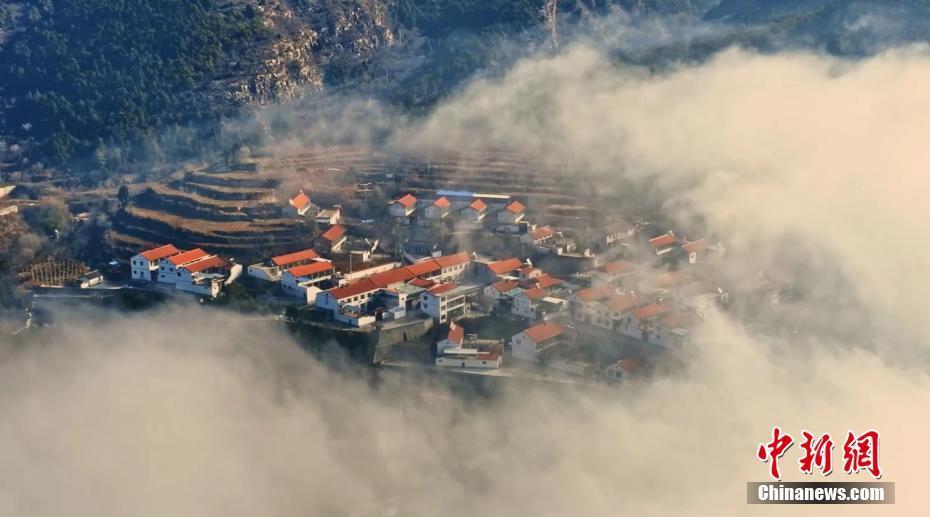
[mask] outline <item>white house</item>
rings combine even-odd
[[[181,277],[181,273],[178,268],[212,256],[200,248],[197,248],[192,250],[184,252],[161,259],[159,263],[159,270],[158,281],[165,283],[176,284]]]
[[[554,322],[542,322],[527,329],[511,338],[513,356],[523,360],[537,362],[549,353],[556,350],[558,346],[564,344],[564,330],[562,326]]]
[[[530,321],[534,321],[542,317],[542,311],[536,310],[547,296],[547,290],[537,287],[523,290],[514,296],[511,312],[514,314]]]
[[[446,337],[437,342],[437,354],[441,355],[447,348],[461,348],[464,341],[464,327],[451,321]]]
[[[518,258],[510,258],[502,260],[489,262],[485,261],[475,261],[473,268],[474,275],[481,283],[490,284],[505,276],[511,276],[524,265]]]
[[[640,368],[640,362],[637,358],[629,357],[620,360],[605,367],[603,374],[608,381],[620,381],[631,375]]]
[[[420,304],[420,311],[432,317],[441,323],[460,317],[469,311],[469,303],[466,297],[466,290],[460,288],[455,284],[450,282],[437,285],[423,292]]]
[[[677,236],[671,231],[670,231],[665,234],[649,239],[649,244],[657,255],[661,256],[672,251],[677,247],[679,240]]]
[[[313,214],[312,210],[314,207],[308,195],[306,195],[301,189],[298,194],[288,200],[288,204],[285,208],[285,214],[295,217],[302,217],[309,213]]]
[[[329,225],[329,226],[337,224],[341,221],[341,206],[335,204],[334,208],[321,210],[315,215],[315,222],[320,225]]]
[[[311,249],[306,249],[300,251],[272,257],[268,262],[249,265],[248,270],[248,275],[262,280],[271,281],[276,281],[280,280],[282,272],[290,268],[307,264],[315,261],[319,256],[315,250]]]
[[[635,269],[633,263],[624,260],[620,260],[601,265],[590,272],[592,286],[600,287],[603,286],[614,288],[634,287],[631,285],[625,285],[631,283]]]
[[[316,306],[337,313],[347,307],[351,307],[358,311],[362,311],[368,308],[368,305],[374,295],[378,293],[381,289],[369,279],[366,278],[349,284],[345,286],[334,288],[324,291],[318,293],[316,297]]]
[[[636,339],[647,339],[653,320],[659,316],[668,312],[670,307],[658,304],[649,304],[634,309],[621,318],[619,325],[620,333]]]
[[[557,233],[551,226],[543,226],[532,229],[528,231],[520,237],[521,242],[526,245],[535,247],[540,246],[545,243],[551,241],[556,237]]]
[[[635,232],[635,226],[630,222],[623,220],[619,220],[607,225],[602,228],[601,233],[603,240],[603,244],[608,247],[614,246],[625,240],[627,240],[634,236]]]
[[[439,220],[445,218],[451,211],[452,206],[450,201],[444,197],[439,197],[424,209],[424,215],[427,219],[434,220]]]
[[[688,312],[673,312],[665,314],[656,320],[651,326],[646,336],[646,340],[651,344],[662,346],[680,346],[689,342],[690,334],[700,321],[696,314]]]
[[[241,265],[231,265],[218,256],[209,255],[198,260],[180,265],[177,270],[178,278],[175,284],[175,289],[214,297],[218,296],[222,289],[229,279],[241,272]]]
[[[484,288],[483,293],[488,299],[496,301],[508,293],[517,290],[519,287],[517,282],[513,280],[501,280]]]
[[[98,271],[94,270],[84,274],[79,279],[79,284],[80,288],[85,289],[89,288],[93,286],[98,285],[102,283],[104,279],[102,274]]]
[[[447,348],[442,355],[437,357],[436,362],[437,366],[452,368],[464,368],[495,369],[500,368],[502,363],[502,355],[498,352],[482,352],[476,349],[451,348]]]
[[[131,279],[138,281],[144,281],[148,282],[156,279],[152,276],[156,275],[159,268],[159,260],[181,253],[181,251],[171,244],[167,244],[148,250],[136,255],[131,258]]]
[[[569,299],[570,313],[574,319],[590,324],[595,324],[595,321],[598,317],[598,307],[597,302],[606,301],[615,295],[614,290],[607,287],[593,287],[580,290],[574,293]]]
[[[475,224],[481,224],[488,212],[488,205],[481,199],[476,199],[461,211],[462,220]]]
[[[521,221],[525,214],[525,206],[518,201],[513,201],[503,209],[498,212],[498,223],[506,225],[514,225]]]
[[[389,206],[389,212],[392,217],[399,218],[405,218],[410,216],[415,212],[417,200],[413,195],[409,193],[391,202]]]
[[[335,268],[330,262],[322,260],[290,268],[283,273],[281,277],[281,285],[284,292],[292,296],[306,300],[310,304],[314,303],[316,299],[316,294],[321,291],[317,285],[324,281],[331,279],[335,273]]]

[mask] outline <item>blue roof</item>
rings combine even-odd
[[[440,190],[435,194],[438,196],[461,197],[474,197],[474,192],[462,191]]]

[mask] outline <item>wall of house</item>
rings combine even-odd
[[[539,354],[536,349],[536,343],[529,338],[522,332],[512,337],[512,355],[517,358],[528,361],[538,362]]]
[[[454,358],[439,356],[436,360],[437,366],[455,368],[467,368],[490,369],[496,369],[501,367],[501,358],[499,357],[495,360],[483,360],[472,358]]]
[[[265,266],[260,263],[256,263],[248,266],[247,272],[248,276],[266,281],[278,281],[280,278],[280,270],[276,267]]]

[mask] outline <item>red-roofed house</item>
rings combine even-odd
[[[591,280],[592,286],[603,286],[615,288],[633,287],[629,285],[625,285],[632,281],[634,270],[635,272],[634,264],[627,261],[621,260],[608,263],[600,266],[591,271]]]
[[[621,319],[620,326],[620,331],[625,335],[638,339],[645,339],[649,330],[652,320],[669,311],[669,307],[664,305],[656,304],[651,304],[638,307],[634,309]]]
[[[462,219],[474,224],[480,224],[488,213],[488,206],[482,199],[476,199],[461,211]]]
[[[661,346],[678,346],[687,343],[690,337],[690,333],[700,324],[700,318],[695,314],[691,312],[670,312],[662,315],[651,325],[646,335],[646,339],[649,343]]]
[[[463,346],[465,336],[464,331],[464,327],[454,322],[451,322],[445,338],[442,339],[437,342],[437,352],[440,356],[447,348],[459,348]]]
[[[360,309],[367,309],[369,303],[374,295],[381,290],[377,285],[368,278],[366,278],[351,283],[345,286],[333,288],[328,290],[317,293],[316,300],[316,306],[323,309],[329,310],[336,314],[343,310],[347,306]]]
[[[504,208],[504,209],[498,212],[498,222],[501,224],[510,225],[514,225],[521,221],[525,214],[525,206],[518,201],[513,201]]]
[[[497,281],[500,277],[509,276],[517,276],[517,271],[524,266],[521,260],[517,258],[511,258],[492,262],[476,262],[474,266],[475,275],[480,282],[488,284]]]
[[[607,225],[602,228],[601,233],[603,239],[603,244],[608,247],[614,246],[623,241],[631,238],[635,233],[635,226],[630,222],[623,220],[619,220]]]
[[[440,278],[444,281],[461,279],[465,274],[468,265],[471,261],[471,255],[467,252],[463,251],[451,255],[438,257],[434,261],[440,268]]]
[[[532,279],[536,284],[537,287],[548,290],[556,286],[560,285],[562,281],[547,274],[542,274]]]
[[[677,236],[672,232],[670,231],[665,234],[649,239],[649,244],[658,255],[663,255],[673,250],[677,246],[679,241]]]
[[[410,216],[415,212],[417,200],[413,195],[409,193],[391,202],[389,206],[389,211],[390,215],[396,218],[404,218]]]
[[[599,302],[604,302],[615,295],[615,291],[608,287],[592,287],[577,291],[570,298],[569,306],[571,315],[575,319],[589,324],[602,326],[609,329],[610,322],[606,315],[606,308]],[[606,324],[597,320],[603,320],[606,318],[608,321]]]
[[[497,300],[505,294],[510,292],[518,288],[518,283],[513,280],[501,280],[494,283],[484,289],[484,295],[493,300]]]
[[[549,297],[545,289],[538,287],[523,290],[514,296],[511,312],[516,315],[531,321],[546,319],[553,314],[562,311],[567,303],[563,300]]]
[[[280,268],[284,268],[285,269],[310,263],[319,257],[316,251],[312,249],[303,250],[283,255],[272,257],[272,264]]]
[[[159,262],[159,282],[175,284],[182,277],[179,268],[185,265],[202,259],[211,256],[201,248],[196,249],[163,258]]]
[[[429,259],[411,264],[407,266],[409,270],[413,272],[415,276],[425,278],[433,278],[439,276],[441,273],[442,268],[434,259]]]
[[[565,344],[565,331],[562,326],[554,322],[541,322],[512,337],[511,341],[513,357],[534,362],[539,362],[541,358],[545,357],[557,350],[559,346]]]
[[[544,226],[529,230],[520,237],[521,242],[529,246],[539,246],[554,239],[558,234],[551,226]]]
[[[401,267],[375,274],[369,277],[372,282],[380,288],[385,289],[392,289],[416,277],[416,275],[407,267]]]
[[[242,265],[233,265],[218,256],[206,255],[196,260],[187,262],[177,266],[177,278],[175,282],[175,289],[214,297],[218,296],[224,286],[233,275],[237,276],[241,270]]]
[[[181,251],[171,244],[167,244],[139,253],[131,258],[131,279],[139,281],[144,281],[148,282],[153,280],[153,273],[159,270],[159,260],[181,253]]]
[[[307,194],[300,190],[297,195],[288,200],[288,204],[285,208],[285,214],[296,217],[302,217],[309,213],[314,216],[317,211],[313,210],[315,208]]]
[[[287,269],[281,276],[281,286],[285,293],[305,300],[309,304],[315,303],[317,294],[321,291],[319,284],[324,281],[331,279],[335,273],[335,269],[331,262],[319,260]]]
[[[438,284],[423,292],[421,296],[420,311],[430,316],[441,323],[458,318],[470,311],[470,306],[466,290],[459,288],[455,283],[448,283]]]
[[[641,361],[634,357],[628,357],[620,360],[607,366],[604,371],[604,375],[608,381],[620,381],[631,375],[640,368]]]
[[[317,250],[332,253],[337,253],[341,250],[347,239],[347,231],[345,227],[339,224],[332,226],[318,236],[314,241],[314,245]]]
[[[451,212],[452,206],[451,202],[446,197],[440,197],[434,201],[424,209],[424,214],[427,219],[436,220],[443,219]]]

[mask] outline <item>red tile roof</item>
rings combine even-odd
[[[666,312],[669,310],[667,306],[655,304],[651,304],[635,309],[632,314],[639,320],[645,320]]]
[[[467,206],[478,212],[482,212],[487,208],[487,204],[481,199],[477,199]]]
[[[272,257],[272,263],[277,266],[285,266],[297,262],[314,259],[320,257],[312,248],[283,255]]]
[[[510,212],[517,214],[521,213],[525,211],[525,206],[518,201],[514,201],[507,205],[505,209]]]
[[[309,264],[299,266],[288,269],[287,272],[297,278],[323,272],[335,269],[331,262],[320,261]]]
[[[446,339],[460,345],[464,342],[464,327],[453,322],[449,326],[449,331]]]
[[[456,284],[451,282],[440,284],[429,289],[428,292],[433,295],[437,296],[450,291],[456,288]]]
[[[181,251],[171,244],[166,244],[140,253],[141,256],[150,262],[159,260],[166,257],[180,253]]]
[[[523,291],[523,294],[532,300],[538,300],[543,298],[548,294],[543,288],[535,287],[537,288],[528,289]]]
[[[428,288],[434,285],[436,283],[428,279],[420,278],[414,278],[408,282],[408,284],[423,288]]]
[[[622,370],[630,374],[640,368],[640,361],[636,358],[631,357],[629,358],[625,358],[618,361],[617,364]]]
[[[434,260],[430,259],[419,262],[407,266],[409,270],[413,272],[415,276],[419,276],[441,270],[441,266]]]
[[[289,199],[289,203],[293,206],[298,209],[304,208],[310,204],[310,198],[301,190],[295,197]]]
[[[536,241],[551,237],[556,234],[553,228],[549,226],[544,226],[531,230],[529,230],[528,233],[533,240]]]
[[[193,273],[198,272],[213,268],[222,268],[228,266],[228,263],[218,256],[211,256],[183,266],[181,268]]]
[[[401,267],[379,273],[377,273],[369,277],[374,284],[381,288],[385,288],[393,284],[402,283],[414,278],[416,275],[406,267]]]
[[[541,289],[548,289],[554,286],[558,285],[562,283],[562,281],[547,274],[543,274],[533,279]]]
[[[693,253],[697,252],[702,251],[710,247],[710,243],[704,239],[700,239],[698,240],[686,243],[681,248],[687,253]]]
[[[510,291],[514,289],[518,286],[518,282],[511,280],[502,280],[492,284],[491,287],[495,289],[501,293],[505,293]]]
[[[621,260],[619,261],[611,262],[600,266],[594,269],[597,271],[611,275],[613,275],[633,269],[633,263],[626,261]]]
[[[610,288],[604,287],[593,287],[580,290],[575,293],[576,297],[585,302],[597,301],[606,299],[610,297],[614,294]]]
[[[692,329],[699,321],[695,313],[685,312],[674,312],[663,317],[659,320],[662,324],[670,328],[675,328]]]
[[[320,237],[330,242],[336,242],[345,235],[346,229],[343,225],[336,224],[331,227],[321,234]]]
[[[500,352],[489,352],[485,353],[480,353],[475,355],[476,360],[489,361],[497,361],[501,356]]]
[[[674,245],[678,240],[676,236],[671,232],[666,233],[666,234],[650,239],[649,242],[655,249],[663,248]]]
[[[392,202],[402,205],[406,208],[409,208],[415,204],[417,200],[413,195],[408,193]]]
[[[448,199],[444,197],[440,197],[433,202],[433,206],[434,205],[440,208],[447,208],[451,206],[451,204]]]
[[[452,255],[439,257],[434,260],[441,268],[448,268],[470,262],[470,253],[462,251]]]
[[[208,256],[207,252],[197,247],[196,249],[188,251],[169,257],[168,259],[173,265],[177,266],[191,262],[202,258]]]
[[[523,266],[522,262],[517,258],[511,258],[494,262],[488,264],[488,268],[494,273],[499,275],[511,272],[518,269]]]
[[[563,330],[561,326],[553,322],[543,322],[525,330],[524,334],[537,344],[539,344],[562,334]]]
[[[628,294],[626,295],[622,295],[610,298],[606,303],[607,307],[613,311],[623,312],[637,306],[641,303],[638,297]]]
[[[338,300],[340,300],[364,293],[380,289],[369,279],[367,278],[349,284],[345,286],[331,289],[326,291],[331,295]]]

